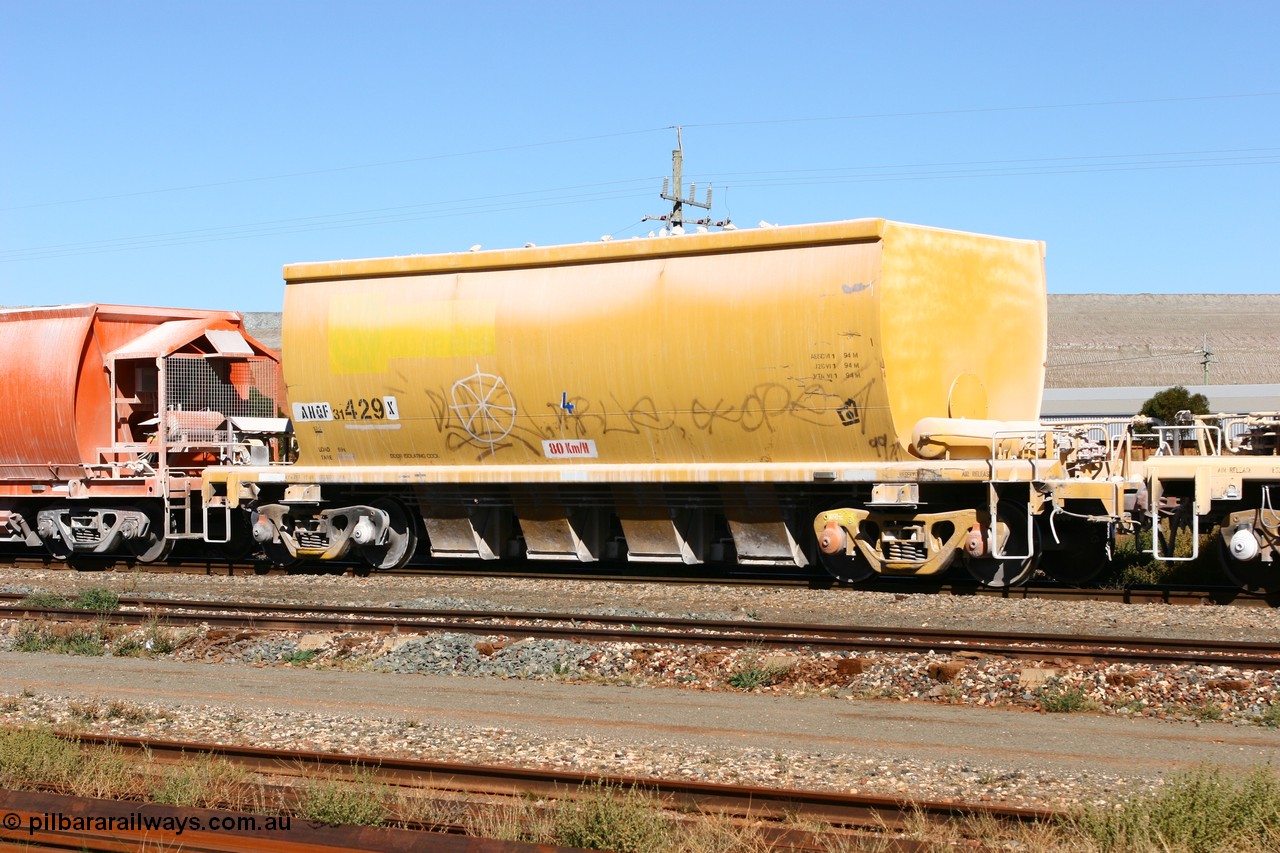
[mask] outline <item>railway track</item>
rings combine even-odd
[[[333,606],[121,597],[121,609],[107,612],[25,605],[18,594],[0,594],[0,616],[57,620],[105,620],[122,624],[142,624],[156,620],[175,626],[206,625],[245,630],[405,633],[455,632],[482,635],[506,635],[587,642],[636,642],[649,644],[696,645],[865,652],[957,652],[1036,660],[1054,659],[1153,664],[1226,665],[1247,669],[1280,670],[1280,643],[1244,642],[1006,632],[685,619],[523,611],[414,610],[405,608]]]
[[[843,584],[825,575],[810,575],[761,573],[687,574],[687,566],[675,571],[664,566],[638,568],[633,564],[577,570],[560,567],[541,569],[486,567],[481,570],[469,563],[414,565],[398,570],[377,573],[382,576],[403,577],[497,578],[543,580],[573,580],[624,583],[656,583],[690,585],[718,584],[780,588],[807,588],[890,593],[904,595],[939,595],[1072,601],[1100,601],[1128,604],[1161,604],[1185,606],[1227,606],[1269,608],[1280,607],[1280,594],[1256,593],[1225,585],[1138,585],[1122,588],[1092,588],[1071,586],[1049,581],[1033,581],[1011,588],[990,588],[964,577],[949,575],[939,578],[874,578],[854,584]],[[226,577],[304,574],[368,574],[367,565],[338,563],[322,568],[277,568],[254,562],[194,561],[140,564],[128,559],[105,558],[73,568],[49,556],[0,553],[0,571],[4,566],[48,570],[83,571],[87,565],[101,571],[183,574]]]
[[[910,853],[933,849],[932,845],[890,836],[919,828],[922,821],[933,826],[976,816],[1008,824],[1027,824],[1061,819],[1065,812],[1011,807],[989,803],[927,802],[838,792],[721,784],[613,775],[597,775],[507,766],[484,766],[373,756],[285,750],[157,739],[75,734],[65,736],[85,746],[111,747],[147,760],[173,764],[205,756],[226,761],[268,781],[274,800],[287,814],[293,786],[313,777],[368,782],[429,797],[466,798],[473,808],[501,810],[512,797],[550,802],[581,797],[582,793],[639,791],[673,814],[699,813],[751,824],[776,848],[800,851],[820,849],[812,832],[797,826],[827,826],[844,833],[873,833],[880,849]],[[317,826],[294,817],[287,832],[259,833],[257,840],[245,843],[253,835],[243,830],[229,847],[227,836],[177,838],[184,850],[254,850],[425,849],[453,850],[492,853],[551,851],[563,848],[468,839],[474,846],[458,846],[463,827],[435,825],[432,834],[385,828],[323,827],[328,834],[317,838]],[[150,811],[154,818],[166,815],[165,807],[96,800],[71,802],[47,793],[0,792],[0,806],[20,814],[24,833],[34,817],[47,825],[55,814],[127,815]],[[64,847],[32,845],[32,849],[121,849],[79,845],[87,839],[53,833]],[[173,817],[197,817],[206,829],[218,813],[182,808]],[[50,832],[30,836],[0,832],[0,839],[48,842]],[[260,816],[241,825],[261,827],[265,820]],[[293,847],[318,841],[327,847]]]
[[[179,850],[189,853],[343,853],[350,851],[385,851],[389,853],[414,853],[425,849],[449,853],[568,853],[569,848],[385,827],[337,826],[311,823],[291,817],[283,827],[266,828],[267,816],[222,810],[171,807],[163,805],[69,796],[43,792],[0,790],[0,809],[5,812],[5,824],[0,829],[0,844],[36,853],[122,853],[137,850]]]

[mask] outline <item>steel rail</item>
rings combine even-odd
[[[844,584],[824,575],[744,573],[693,575],[658,568],[639,569],[633,564],[624,564],[615,571],[587,570],[570,572],[559,566],[533,570],[519,570],[451,564],[418,565],[377,573],[382,576],[409,577],[492,578],[693,585],[756,586],[768,588],[794,587],[891,593],[905,595],[938,595],[1074,601],[1104,601],[1128,604],[1160,604],[1184,606],[1231,606],[1271,608],[1280,606],[1280,593],[1249,592],[1233,586],[1139,585],[1122,588],[1087,588],[1046,581],[1033,581],[1011,588],[990,588],[966,578],[896,578],[876,577],[853,584]],[[366,575],[369,570],[361,564],[343,562],[320,566],[281,568],[258,563],[211,560],[141,564],[126,557],[107,557],[96,561],[102,569],[160,574],[189,574],[209,576],[324,574]],[[67,570],[68,565],[49,556],[7,555],[0,551],[0,559],[20,568],[25,563],[47,570]]]
[[[999,588],[986,587],[972,579],[951,574],[938,577],[873,577],[852,585],[839,582],[825,574],[727,571],[723,573],[689,574],[687,565],[675,570],[661,565],[643,567],[624,562],[574,570],[560,564],[531,569],[486,565],[478,568],[473,561],[436,560],[376,574],[383,576],[408,577],[501,578],[693,585],[708,584],[759,586],[769,588],[797,587],[894,593],[908,595],[941,595],[1030,599],[1105,601],[1134,604],[1219,605],[1254,607],[1280,607],[1280,593],[1250,592],[1230,585],[1137,585],[1121,588],[1090,588],[1063,584],[1049,580],[1034,580],[1015,587]],[[210,576],[323,574],[369,575],[370,569],[361,562],[342,561],[302,567],[275,567],[259,562],[206,559],[173,560],[163,563],[142,564],[127,556],[85,558],[104,570],[169,574],[192,574]],[[6,562],[17,568],[27,564],[47,570],[65,570],[73,567],[46,554],[37,555],[0,547],[0,570]]]
[[[779,820],[801,817],[846,827],[904,829],[915,812],[931,820],[952,820],[979,814],[1010,822],[1029,823],[1055,819],[1064,815],[1061,811],[953,801],[925,801],[818,790],[789,789],[492,765],[473,765],[413,759],[126,737],[71,733],[63,736],[88,744],[115,745],[124,750],[164,757],[208,755],[227,760],[263,774],[309,776],[318,771],[331,774],[373,774],[377,782],[476,795],[518,796],[531,793],[551,797],[571,796],[575,790],[596,785],[649,792],[671,808],[720,814],[740,818]]]
[[[130,851],[170,849],[193,853],[339,853],[376,850],[391,853],[410,853],[426,849],[448,853],[568,853],[571,848],[385,827],[363,827],[312,823],[292,816],[287,828],[264,829],[268,816],[220,810],[168,806],[134,801],[97,799],[49,793],[0,789],[0,810],[6,814],[0,827],[0,844],[33,851],[89,851],[93,853],[126,853]],[[193,819],[199,821],[199,829],[194,828]]]
[[[469,611],[153,599],[123,597],[122,602],[141,609],[102,612],[12,604],[0,607],[0,615],[66,620],[104,620],[136,625],[159,619],[171,625],[217,625],[241,629],[290,631],[449,632],[558,639],[792,649],[805,647],[835,651],[960,652],[1040,660],[1057,658],[1114,662],[1229,665],[1241,668],[1280,670],[1280,643],[1244,642],[1089,635],[875,627],[602,616],[585,614],[497,611]]]

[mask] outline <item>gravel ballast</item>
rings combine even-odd
[[[129,701],[146,713],[111,715],[66,702],[69,688],[54,674],[92,664],[92,658],[3,653],[7,671],[37,658],[47,675],[5,691],[3,720],[9,725],[41,721],[107,732],[504,764],[898,794],[921,799],[966,798],[1045,806],[1113,798],[1158,784],[1166,773],[1186,766],[1188,757],[1243,766],[1269,763],[1280,743],[1274,674],[1219,666],[1173,667],[1015,661],[978,655],[787,652],[527,639],[515,628],[484,637],[469,635],[291,634],[190,630],[167,658],[114,658],[109,680],[92,679],[79,689],[77,702]],[[1063,633],[1280,641],[1280,617],[1268,609],[1068,602],[729,586],[691,586],[544,580],[303,576],[246,578],[10,571],[6,591],[76,592],[94,586],[144,596],[490,609],[574,611],[634,615],[683,615],[750,620],[1037,631],[1050,624]],[[261,696],[255,708],[213,686],[205,702],[165,687],[194,685],[213,669],[196,663],[219,663],[230,672],[261,671],[268,683],[345,676],[375,679],[411,696],[427,685],[462,695],[499,690],[484,710],[499,718],[528,690],[588,691],[599,707],[579,728],[565,733],[547,721],[511,720],[491,725],[443,710],[435,717],[404,699],[405,717],[360,713],[366,690],[328,696],[322,710],[282,696]],[[757,702],[782,702],[833,725],[812,735],[763,731],[753,744],[698,734],[712,716],[744,714]],[[1015,748],[1007,738],[934,754],[951,718],[977,716],[964,731],[1043,729],[1065,737],[1057,752]],[[1107,738],[1155,732],[1153,743],[1166,743],[1167,759],[1118,761],[1071,741],[1073,731],[1090,721],[1117,727]],[[692,717],[656,731],[625,724],[627,707],[669,700],[693,701]],[[940,727],[923,742],[894,724],[905,710],[942,716],[910,725]],[[11,648],[18,630],[16,621],[2,626],[0,648]],[[146,673],[160,667],[176,667],[159,686]],[[1086,712],[1051,714],[1050,699]],[[855,714],[865,727],[851,729],[838,723]],[[1187,744],[1218,744],[1205,756]],[[765,675],[758,683],[740,676],[749,671]],[[727,728],[751,732],[748,719]]]

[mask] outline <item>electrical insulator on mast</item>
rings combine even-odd
[[[677,125],[677,148],[672,151],[672,177],[664,177],[661,196],[665,200],[672,202],[672,208],[669,214],[659,216],[645,215],[641,221],[659,220],[667,222],[673,230],[677,228],[682,229],[678,233],[683,233],[684,218],[683,213],[684,204],[710,211],[712,204],[712,188],[708,186],[705,203],[696,201],[696,183],[690,182],[687,198],[682,195],[682,171],[683,165],[682,128]],[[728,219],[721,222],[713,222],[709,217],[698,220],[693,224],[718,227],[724,227],[731,224]]]

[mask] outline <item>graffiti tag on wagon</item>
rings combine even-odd
[[[450,409],[457,415],[463,429],[475,442],[488,445],[490,449],[507,437],[515,425],[517,409],[514,398],[502,377],[492,374],[481,372],[478,366],[476,372],[454,383],[450,392],[452,403]]]
[[[746,432],[754,432],[764,429],[773,430],[775,422],[783,418],[794,418],[813,425],[823,425],[831,396],[822,385],[804,385],[797,394],[788,386],[777,383],[761,383],[747,393],[741,401],[728,403],[722,398],[714,403],[708,404],[695,397],[690,407],[694,427],[712,434],[718,424],[735,426]]]
[[[629,404],[623,404],[615,397],[611,399],[615,408],[609,409],[603,401],[594,401],[580,396],[566,399],[557,405],[549,405],[556,415],[555,427],[548,426],[543,430],[548,437],[567,432],[579,438],[591,435],[604,435],[612,433],[639,436],[645,433],[662,432],[678,427],[673,412],[660,410],[655,400],[646,394]],[[570,411],[566,404],[573,407]]]

